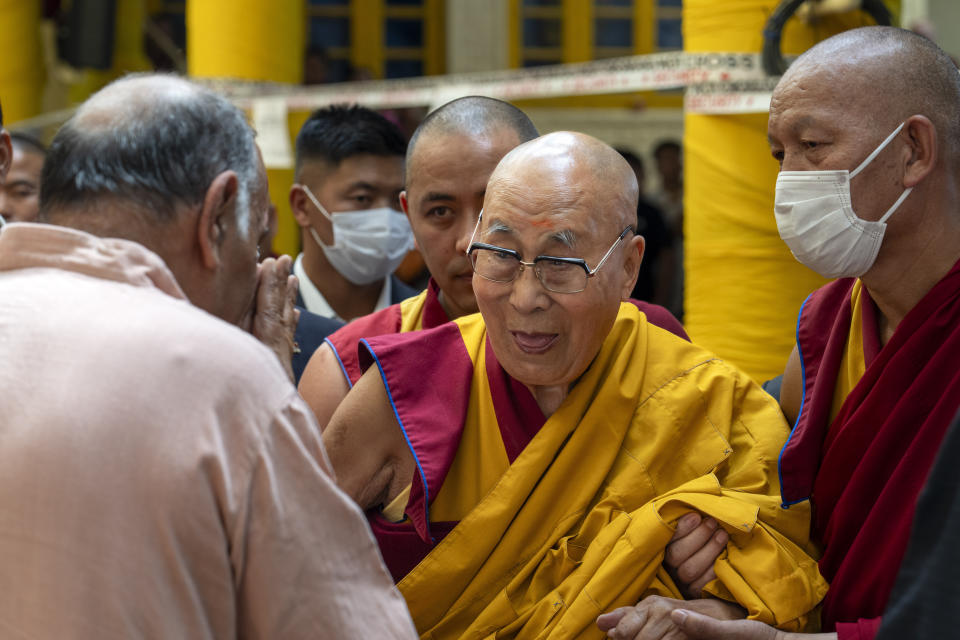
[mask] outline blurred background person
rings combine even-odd
[[[403,170],[406,141],[396,125],[374,111],[358,106],[333,105],[313,112],[297,135],[295,181],[289,193],[290,206],[303,232],[303,250],[296,260],[294,270],[301,284],[297,304],[314,313],[343,321],[349,321],[395,304],[418,293],[392,275],[414,244],[409,222],[400,210],[399,195],[403,188]]]
[[[643,261],[636,284],[631,294],[633,298],[666,306],[669,302],[670,291],[675,275],[676,260],[674,246],[674,235],[666,223],[662,210],[645,196],[645,170],[642,158],[626,148],[616,148],[630,166],[636,176],[639,189],[636,233],[644,237],[646,242]]]
[[[0,191],[0,213],[7,222],[32,222],[36,220],[39,208],[39,195],[41,176],[46,149],[40,141],[30,136],[19,133],[10,133],[12,148],[12,160],[5,184]]]

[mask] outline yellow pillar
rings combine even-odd
[[[303,0],[188,0],[186,9],[188,72],[193,77],[216,77],[294,83],[302,82],[306,35],[306,6]],[[295,255],[299,250],[300,236],[299,229],[289,209],[288,194],[293,178],[293,169],[269,169],[268,174],[271,198],[278,211],[278,231],[274,244],[274,251]],[[292,136],[306,117],[301,114],[292,114],[289,121]]]
[[[521,0],[508,0],[508,68],[520,68],[522,62],[521,58],[522,54],[522,31],[521,27],[522,21],[522,7]]]
[[[425,0],[424,7],[424,38],[425,60],[424,71],[425,75],[440,75],[446,71],[446,25],[445,4],[444,0]]]
[[[589,61],[593,59],[593,37],[594,25],[592,0],[562,0],[562,46],[564,63],[573,63]]]
[[[655,49],[656,41],[656,11],[655,0],[634,0],[633,28],[634,48],[635,53],[640,54],[652,53]]]
[[[4,43],[5,54],[0,57],[0,101],[5,125],[40,114],[45,74],[43,64],[40,35],[40,3],[20,0],[0,0],[0,37]]]
[[[350,49],[351,63],[357,70],[364,69],[369,71],[374,78],[382,78],[384,74],[385,43],[384,24],[384,0],[351,0],[350,5]]]
[[[759,382],[780,374],[793,345],[796,316],[805,297],[825,280],[796,262],[778,235],[773,214],[774,190],[778,166],[770,156],[766,135],[767,114],[710,116],[689,114],[685,115],[685,325],[694,340],[745,370]],[[684,47],[688,52],[761,52],[763,25],[779,0],[685,0],[683,4]],[[812,28],[792,18],[783,33],[783,53],[799,54],[821,39],[868,22],[861,12],[825,17]]]

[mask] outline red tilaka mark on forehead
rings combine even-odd
[[[551,221],[546,219],[540,220],[535,219],[530,221],[531,226],[539,228],[543,228],[552,227],[553,225]]]

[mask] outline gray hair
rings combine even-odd
[[[223,97],[180,78],[155,74],[137,74],[115,81],[96,94],[58,131],[49,148],[42,175],[40,198],[40,218],[45,221],[52,210],[78,211],[96,210],[96,205],[107,200],[123,203],[150,222],[164,224],[172,221],[182,207],[192,207],[201,204],[210,185],[218,174],[230,169],[237,173],[240,186],[237,199],[238,226],[249,231],[250,196],[257,179],[258,159],[253,132],[243,112]]]

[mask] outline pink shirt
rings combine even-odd
[[[46,225],[9,224],[0,237],[0,638],[272,638],[417,637],[404,603],[389,578],[361,512],[334,484],[315,421],[270,351],[242,331],[190,305],[162,260],[139,244]]]

